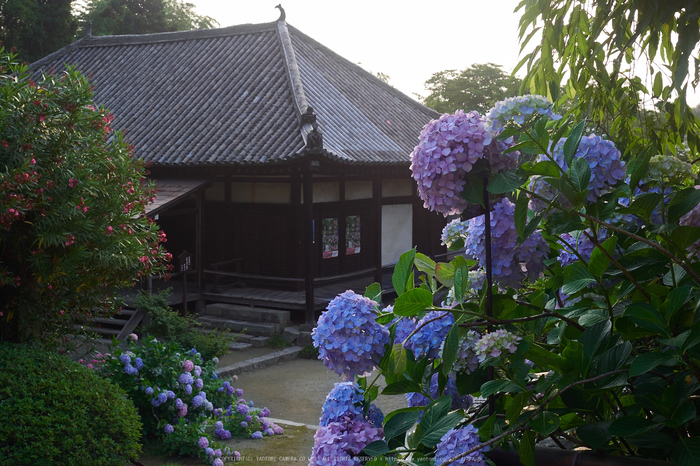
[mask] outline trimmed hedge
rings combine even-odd
[[[124,465],[131,458],[136,458],[141,448],[140,441],[141,429],[140,419],[133,404],[120,388],[99,377],[90,370],[64,356],[58,355],[33,346],[5,343],[0,343],[0,437],[0,465]]]

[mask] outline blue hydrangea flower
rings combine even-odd
[[[384,352],[384,346],[389,343],[389,330],[376,322],[377,314],[375,302],[349,290],[339,295],[329,303],[327,310],[322,313],[312,333],[313,345],[319,349],[319,357],[327,368],[341,374],[351,377],[371,372],[378,363]]]
[[[552,109],[552,103],[546,97],[539,95],[525,95],[521,96],[508,98],[495,104],[493,108],[489,111],[486,117],[489,124],[488,127],[490,131],[499,131],[509,121],[513,121],[518,124],[522,125],[527,119],[533,115],[545,115],[553,120],[557,120],[561,119],[561,115],[555,114]]]
[[[464,240],[466,237],[469,224],[467,221],[462,221],[458,219],[453,220],[444,227],[441,236],[441,244],[450,247],[456,242],[460,240]]]
[[[127,363],[124,367],[123,370],[126,374],[133,375],[134,375],[138,374],[138,370],[134,367],[131,365]]]
[[[436,447],[435,460],[435,466],[440,466],[448,460],[477,446],[480,442],[477,429],[472,425],[467,425],[460,428],[453,428],[446,433]],[[454,465],[475,466],[486,466],[485,459],[483,453],[490,449],[486,446],[450,464]]]
[[[451,409],[468,409],[473,403],[473,398],[469,395],[460,396],[456,384],[455,374],[453,371],[449,376],[443,392],[439,394],[439,388],[438,373],[434,374],[431,378],[430,391],[430,398],[418,393],[410,393],[406,394],[408,405],[410,407],[426,406],[436,399],[443,395],[451,396],[452,400]]]
[[[480,336],[475,330],[469,330],[463,339],[460,340],[458,350],[457,357],[452,369],[454,372],[458,373],[462,372],[468,374],[476,370],[480,364],[475,349],[476,343],[480,340]],[[442,359],[442,351],[444,348],[444,344],[440,352],[440,356]]]
[[[470,172],[474,164],[484,156],[484,148],[492,142],[492,135],[486,128],[482,119],[476,110],[467,114],[460,109],[453,114],[445,114],[437,120],[433,120],[424,127],[419,137],[419,142],[411,156],[412,161],[411,165],[412,175],[417,182],[419,195],[427,209],[439,212],[446,216],[461,213],[466,206],[466,201],[461,196],[465,183],[465,174]]]
[[[364,399],[364,395],[360,392],[359,386],[354,382],[335,383],[334,387],[328,394],[322,407],[322,413],[319,425],[326,426],[332,422],[336,422],[347,416],[353,418],[363,418],[363,412],[362,403]]]
[[[152,395],[154,391],[152,387],[148,387],[145,389],[145,393],[148,395]]]
[[[197,408],[203,404],[204,400],[199,394],[192,399],[191,405],[193,408]]]
[[[127,354],[125,353],[119,356],[119,361],[126,365],[131,363],[131,357]]]
[[[368,411],[365,418],[369,424],[375,427],[382,427],[385,418],[383,413],[379,407],[378,408],[373,402],[369,407]]]
[[[190,384],[194,383],[194,379],[193,379],[192,375],[186,372],[187,373],[182,373],[178,378],[178,382],[182,384]]]
[[[450,329],[454,323],[454,318],[450,312],[444,311],[431,311],[424,316],[416,325],[419,329],[409,340],[405,346],[412,351],[417,359],[424,356],[434,359],[439,356],[440,349]]]
[[[134,357],[134,367],[139,370],[143,368],[143,362],[141,358],[140,357],[136,357],[135,359]]]
[[[164,430],[165,434],[171,434],[174,430],[173,426],[169,424],[167,424],[164,426]]]

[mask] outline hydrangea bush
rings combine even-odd
[[[395,464],[483,464],[514,448],[524,466],[535,466],[535,444],[549,437],[598,452],[670,460],[678,466],[700,465],[700,424],[695,402],[700,392],[700,262],[696,254],[700,238],[700,189],[692,185],[696,177],[689,165],[670,156],[620,152],[614,141],[586,132],[585,124],[561,119],[543,96],[523,96],[497,103],[485,119],[475,112],[445,115],[426,126],[413,153],[412,171],[425,207],[445,215],[461,215],[446,226],[441,240],[458,255],[450,262],[436,262],[413,249],[401,255],[391,280],[398,296],[392,306],[381,308],[379,284],[367,288],[364,299],[348,290],[321,315],[314,340],[327,367],[345,375],[347,384],[334,389],[324,406],[322,428],[316,435],[311,465],[360,464],[366,456],[372,466]],[[383,425],[370,429],[367,415],[379,392],[376,379],[384,377],[383,395],[406,396],[408,407],[386,415]]]
[[[175,343],[164,343],[151,336],[137,345],[137,338],[128,338],[126,351],[115,344],[111,354],[97,354],[95,359],[79,361],[123,388],[138,410],[142,420],[144,435],[159,440],[170,454],[195,456],[215,465],[222,457],[231,458],[240,455],[219,443],[234,437],[260,438],[282,434],[283,429],[267,419],[270,414],[268,408],[256,408],[252,401],[246,401],[243,397],[243,390],[235,388],[232,384],[237,379],[221,380],[215,371],[218,360],[214,358],[205,362],[195,349],[184,351]]]

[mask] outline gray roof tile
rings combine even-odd
[[[95,88],[95,101],[111,110],[115,117],[112,127],[123,130],[134,146],[136,156],[157,166],[267,164],[292,160],[302,155],[309,126],[301,131],[299,117],[307,103],[314,108],[324,140],[325,155],[346,164],[407,164],[421,128],[437,114],[290,26],[280,22],[217,29],[143,35],[86,37],[33,64],[33,70],[63,69],[63,64],[73,64],[89,77]]]

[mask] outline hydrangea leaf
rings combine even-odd
[[[687,213],[700,204],[700,191],[693,188],[688,188],[678,192],[673,198],[668,207],[668,221],[672,224],[677,222]]]
[[[528,208],[529,198],[524,192],[520,192],[518,195],[515,206],[514,215],[514,222],[515,228],[518,234],[518,241],[520,245],[524,240],[524,234],[527,221]]]
[[[427,256],[421,253],[416,253],[414,261],[414,264],[417,270],[428,274],[431,276],[435,276],[436,263],[431,259]]]
[[[654,352],[650,352],[648,353],[643,353],[635,358],[630,367],[629,376],[634,377],[644,374],[659,366],[674,365],[680,361],[677,356]]]
[[[455,268],[454,264],[450,263],[438,263],[436,266],[436,277],[440,283],[447,287],[451,288],[454,284],[454,278]]]
[[[601,277],[610,264],[610,260],[600,248],[595,247],[592,252],[589,260],[588,269],[591,274],[596,277]],[[617,237],[611,235],[601,246],[611,255],[612,255],[617,244]]]
[[[641,327],[645,329],[650,330],[666,337],[670,336],[669,329],[664,318],[652,305],[645,303],[636,303],[627,307],[622,315],[628,318]]]
[[[548,411],[542,411],[535,416],[529,423],[530,427],[543,436],[548,436],[559,428],[560,423],[558,414]]]
[[[398,316],[413,316],[433,305],[433,296],[430,291],[420,288],[415,288],[400,295],[396,300],[394,306],[394,314]]]
[[[572,129],[569,135],[564,144],[563,151],[564,158],[566,162],[567,166],[571,166],[573,160],[577,150],[586,125],[585,122],[580,122]]]
[[[676,446],[673,451],[674,452],[672,458],[676,466],[694,466],[700,464],[700,437],[680,437]]]
[[[381,301],[382,290],[380,284],[375,282],[368,286],[365,291],[364,296],[378,303],[382,302]]]
[[[391,417],[384,425],[384,434],[387,442],[403,434],[415,425],[420,417],[421,413],[417,411],[405,412],[400,412]]]
[[[399,261],[394,268],[394,271],[392,277],[392,284],[397,295],[400,296],[408,289],[413,288],[408,283],[409,277],[412,276],[412,272],[414,264],[414,260],[416,252],[415,246],[414,248],[401,254]]]
[[[522,185],[524,181],[516,174],[516,170],[513,169],[507,170],[497,173],[489,182],[486,189],[492,194],[502,194],[512,192]]]
[[[451,429],[456,427],[465,417],[459,412],[456,411],[439,418],[433,423],[430,426],[420,438],[420,443],[430,448],[435,447],[440,442],[442,437]]]
[[[462,198],[469,203],[484,207],[484,187],[485,183],[483,177],[468,172],[465,177],[465,184],[462,193]]]
[[[630,176],[630,181],[629,186],[634,190],[637,186],[642,178],[646,177],[648,174],[649,162],[652,156],[651,148],[647,147],[638,155],[629,162],[627,171]]]
[[[571,295],[585,288],[590,284],[595,283],[595,278],[591,275],[586,266],[578,262],[576,262],[566,267],[563,272],[564,284],[562,287],[562,293],[569,295]]]
[[[584,425],[577,428],[576,433],[581,440],[595,449],[600,448],[606,445],[613,436],[609,433],[609,427],[612,423],[612,421],[602,421],[597,423]]]
[[[361,455],[372,457],[377,457],[382,455],[386,453],[390,450],[386,442],[379,440],[369,444],[362,450]]]
[[[520,462],[524,466],[536,466],[535,459],[535,434],[529,430],[524,433],[522,438],[519,443],[518,453]]]
[[[570,178],[574,187],[578,191],[583,191],[587,189],[591,178],[591,169],[587,160],[582,157],[576,157],[571,164],[571,169]]]
[[[443,351],[442,373],[446,376],[450,373],[456,360],[459,348],[460,327],[457,320],[450,329],[444,342]]]

